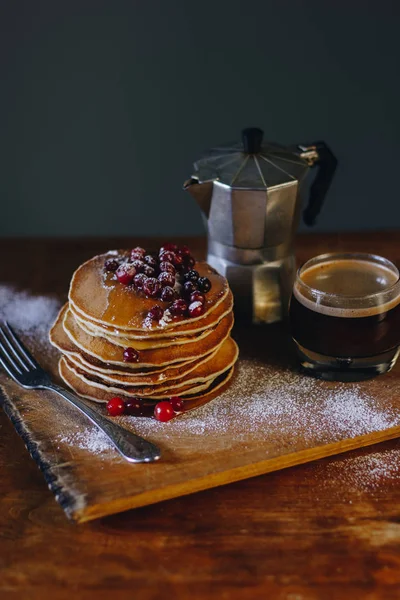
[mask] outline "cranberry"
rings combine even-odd
[[[169,262],[165,261],[162,261],[159,266],[160,271],[163,272],[168,272],[174,274],[175,274],[176,270],[173,264]]]
[[[158,296],[160,292],[161,288],[161,286],[159,282],[155,278],[151,277],[150,277],[148,278],[147,278],[143,285],[143,290],[146,295],[153,298]]]
[[[154,305],[149,311],[147,315],[151,320],[159,321],[162,317],[164,312],[160,305]]]
[[[205,304],[206,300],[206,298],[204,294],[197,290],[191,294],[190,299],[191,303],[196,302],[200,302],[203,304]]]
[[[143,287],[144,283],[147,279],[147,276],[143,273],[139,273],[134,277],[133,281],[134,285],[137,288],[135,289],[141,290]]]
[[[139,360],[139,354],[135,349],[131,347],[128,347],[124,349],[123,354],[123,358],[124,362],[129,362],[131,363],[140,361]]]
[[[111,416],[117,416],[122,415],[125,411],[125,403],[122,399],[118,397],[114,397],[108,401],[106,406],[107,408],[108,414]]]
[[[157,262],[155,258],[154,257],[150,255],[146,255],[144,258],[144,262],[151,267],[154,268],[157,266]]]
[[[159,253],[159,255],[163,254],[165,252],[175,252],[177,249],[177,245],[172,243],[166,243],[160,248]]]
[[[198,272],[194,270],[189,270],[184,276],[184,277],[186,281],[190,281],[195,283],[197,282],[199,278],[199,274]]]
[[[197,317],[204,313],[204,304],[198,301],[195,301],[190,304],[188,308],[189,315],[192,317]]]
[[[107,259],[104,266],[106,271],[110,272],[114,272],[118,269],[119,265],[119,262],[115,259]]]
[[[175,284],[175,278],[174,274],[164,271],[158,276],[158,280],[162,286],[163,287],[168,286],[173,287]]]
[[[135,268],[137,273],[142,273],[145,266],[145,264],[142,260],[136,259],[132,261],[132,264]]]
[[[198,286],[199,290],[205,293],[206,293],[212,288],[210,280],[206,277],[200,277],[198,280]]]
[[[154,415],[156,419],[162,422],[166,422],[170,420],[175,416],[175,412],[170,402],[166,401],[162,401],[157,403],[154,410]]]
[[[194,293],[197,289],[197,287],[195,283],[191,281],[186,281],[183,286],[183,292],[184,296],[189,297],[190,297],[192,293]]]
[[[186,302],[182,299],[176,299],[172,304],[170,308],[170,312],[174,315],[183,315],[186,313],[188,306]]]
[[[171,287],[167,286],[162,289],[161,294],[161,300],[165,302],[170,302],[175,299],[176,293],[175,295],[175,290]]]
[[[184,265],[184,256],[178,253],[175,253],[175,256],[173,261],[172,261],[175,267],[179,269],[180,268]]]
[[[191,254],[189,247],[186,245],[184,245],[179,248],[180,255],[181,254],[185,256],[190,256]]]
[[[193,268],[194,266],[196,261],[195,260],[192,256],[189,256],[185,257],[184,267],[184,271],[187,271]]]
[[[182,412],[184,409],[184,401],[178,396],[174,396],[170,398],[170,404],[171,404],[174,411],[177,412]]]
[[[143,260],[143,259],[146,254],[146,250],[140,247],[137,247],[131,250],[131,260],[137,260],[135,259]]]
[[[116,274],[118,281],[125,285],[129,285],[131,284],[136,273],[136,270],[134,266],[130,263],[126,263],[122,265],[117,269]]]
[[[161,251],[159,258],[160,258],[160,262],[168,262],[174,264],[175,262],[175,253],[171,251],[163,251],[162,253]]]
[[[141,401],[137,398],[131,398],[133,399],[128,399],[125,403],[125,410],[127,414],[135,416],[139,416],[143,414],[143,407]]]
[[[143,269],[143,273],[148,277],[154,277],[156,273],[155,269],[154,268],[149,266],[150,265],[144,265]]]

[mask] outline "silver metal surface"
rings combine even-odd
[[[161,456],[160,450],[152,443],[119,426],[101,415],[73,393],[52,382],[49,374],[43,370],[12,330],[6,321],[0,328],[0,363],[9,376],[20,385],[27,389],[45,389],[53,391],[73,405],[104,433],[116,449],[127,461],[139,463],[157,461]]]
[[[274,322],[284,317],[287,312],[288,301],[295,274],[294,264],[293,239],[300,215],[300,188],[305,175],[315,159],[315,147],[300,147],[301,157],[293,151],[276,144],[263,143],[254,154],[246,153],[242,142],[213,148],[208,155],[195,163],[195,174],[183,185],[195,199],[202,211],[208,230],[208,262],[228,279],[234,295],[236,316],[250,317],[255,322]]]

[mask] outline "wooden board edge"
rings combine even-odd
[[[69,516],[77,523],[82,523],[129,510],[209,489],[294,466],[337,455],[350,451],[377,444],[400,437],[400,425],[386,430],[374,432],[328,444],[273,458],[218,473],[211,474],[206,476],[143,493],[129,498],[123,498],[107,503],[89,507],[84,507],[72,512]]]
[[[54,472],[54,468],[58,465],[52,465],[45,457],[37,441],[34,440],[32,433],[23,421],[17,407],[12,401],[0,384],[0,406],[13,425],[17,433],[22,439],[30,455],[42,473],[49,489],[53,494],[56,500],[60,505],[67,517],[73,521],[77,521],[74,517],[75,512],[79,511],[77,499],[73,494],[65,489],[65,485],[61,478]]]

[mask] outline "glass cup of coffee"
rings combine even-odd
[[[378,255],[359,253],[334,253],[317,256],[308,261],[298,270],[290,303],[290,328],[302,366],[308,372],[323,379],[338,381],[359,381],[389,371],[395,363],[400,349],[400,286],[399,271],[393,263]]]

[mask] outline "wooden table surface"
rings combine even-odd
[[[174,598],[308,600],[400,598],[400,475],[396,474],[400,461],[400,441],[392,441],[360,451],[240,482],[77,526],[67,521],[7,418],[0,412],[0,598],[40,600],[48,596],[56,600],[64,598],[132,598],[136,600]],[[140,240],[105,239],[47,240],[0,240],[0,284],[9,284],[38,293],[66,293],[71,272],[83,260],[104,249],[136,245]],[[379,253],[400,264],[400,234],[395,232],[298,236],[298,256],[300,261],[324,251],[357,250]],[[204,250],[204,239],[186,240],[199,256]]]

